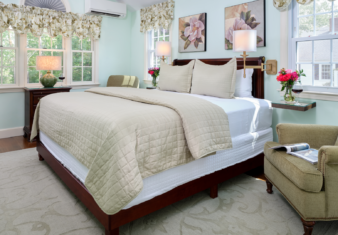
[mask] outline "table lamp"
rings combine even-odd
[[[162,61],[164,61],[165,57],[170,57],[171,55],[171,43],[166,41],[158,41],[156,44],[156,56],[162,57]]]
[[[277,61],[275,60],[267,60],[266,64],[263,63],[259,66],[246,66],[246,60],[247,56],[246,52],[255,51],[257,50],[257,31],[255,30],[235,30],[233,36],[233,51],[236,52],[243,52],[243,55],[241,55],[243,58],[244,76],[242,77],[246,78],[246,76],[245,69],[250,68],[256,69],[260,69],[270,75],[276,75],[277,73]],[[266,69],[264,69],[264,65],[266,65]]]
[[[52,87],[57,83],[57,79],[52,73],[51,75],[51,70],[61,70],[61,56],[37,56],[36,59],[36,69],[39,70],[47,70],[47,74],[44,75],[40,80],[41,83],[45,88]]]

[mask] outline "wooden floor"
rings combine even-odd
[[[2,153],[19,150],[30,148],[35,148],[36,146],[36,142],[30,142],[25,138],[22,136],[18,136],[20,137],[14,137],[10,138],[0,139],[0,153]],[[260,167],[245,173],[257,179],[265,181],[266,179],[264,175],[264,171],[263,167]]]
[[[0,139],[0,153],[8,152],[13,151],[25,149],[30,148],[35,148],[36,146],[36,142],[28,142],[28,140],[22,136],[17,136],[19,137],[14,137],[10,138]]]

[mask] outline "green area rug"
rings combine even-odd
[[[274,194],[270,195],[266,193],[266,183],[245,175],[241,175],[220,185],[219,198],[211,199],[206,192],[202,192],[128,224],[120,228],[120,235],[193,235],[197,234],[216,235],[250,235],[303,235],[303,229],[299,216],[278,191],[274,187]],[[0,154],[0,235],[89,235],[104,234],[104,229],[93,216],[59,179],[44,162],[39,162],[37,153],[35,149],[23,150]],[[313,235],[338,235],[338,222],[318,222],[315,227]]]

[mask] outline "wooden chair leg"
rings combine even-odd
[[[313,221],[306,221],[301,218],[301,220],[303,224],[304,231],[304,235],[311,235],[313,230],[313,228],[315,224],[315,222]]]
[[[105,231],[105,235],[119,235],[119,228],[117,228],[113,230],[108,230],[106,227]]]
[[[39,153],[39,161],[44,161],[44,159]]]
[[[270,194],[274,193],[273,192],[272,187],[273,189],[273,187],[272,183],[267,180],[266,179],[267,189],[266,191]]]
[[[217,184],[213,186],[210,188],[210,197],[213,199],[218,197],[218,185]]]

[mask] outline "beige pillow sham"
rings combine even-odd
[[[193,75],[191,93],[196,94],[212,96],[222,98],[230,99],[234,98],[234,95],[236,87],[236,79],[237,63],[236,56],[227,63],[228,64],[217,66],[219,65],[210,65],[206,64],[199,60],[196,60]]]
[[[182,66],[173,66],[169,65],[162,61],[161,62],[160,73],[158,87],[160,90],[173,91],[185,93],[189,93],[190,92],[191,84],[193,69],[195,62],[195,60],[192,60],[189,64]]]

